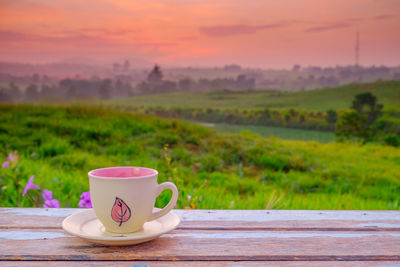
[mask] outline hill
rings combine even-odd
[[[34,183],[53,192],[53,197],[59,199],[62,207],[77,207],[81,192],[88,191],[87,171],[100,167],[125,165],[150,167],[159,170],[159,182],[170,180],[177,184],[180,191],[178,207],[217,209],[223,208],[242,209],[282,208],[287,209],[400,209],[400,168],[400,150],[391,147],[338,143],[320,144],[315,142],[293,141],[284,141],[272,138],[268,139],[248,133],[234,134],[224,134],[193,124],[101,108],[24,106],[0,105],[0,153],[3,158],[12,151],[19,151],[19,161],[15,167],[0,168],[1,206],[33,206],[29,199],[20,195],[30,175],[35,175]],[[166,204],[168,193],[164,193],[157,201],[158,205]]]
[[[379,101],[386,106],[391,107],[400,107],[400,81],[384,81],[379,82],[360,84],[352,84],[336,87],[297,92],[257,91],[226,91],[226,90],[206,92],[186,92],[135,96],[130,98],[116,99],[110,100],[108,103],[119,106],[145,106],[184,107],[236,108],[257,108],[264,107],[282,109],[287,109],[292,108],[311,111],[325,111],[329,109],[339,110],[340,109],[348,109],[355,95],[360,93],[369,91],[376,95]]]

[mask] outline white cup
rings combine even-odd
[[[106,231],[116,233],[129,233],[141,230],[144,223],[158,218],[168,213],[176,204],[178,197],[178,191],[176,186],[172,182],[167,182],[160,184],[157,183],[158,172],[156,170],[142,167],[112,167],[93,170],[88,173],[89,178],[91,202],[97,218],[101,221],[104,226]],[[170,189],[173,193],[170,201],[163,209],[153,212],[155,201],[158,195],[165,189]]]

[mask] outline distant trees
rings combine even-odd
[[[329,76],[323,76],[325,75],[321,76],[317,80],[320,87],[331,87],[339,85],[339,80],[334,76],[333,75]]]
[[[371,82],[381,80],[387,81],[392,80],[400,80],[400,67],[393,67],[377,66],[365,67],[349,65],[345,66],[326,67],[310,66],[301,66],[297,64],[288,69],[278,71],[265,69],[247,68],[234,64],[229,64],[222,67],[204,68],[183,68],[170,70],[167,75],[165,71],[162,71],[163,76],[160,80],[160,73],[151,70],[145,74],[140,70],[133,68],[128,60],[123,61],[113,64],[112,69],[107,72],[101,71],[97,68],[93,68],[89,71],[94,76],[112,75],[112,79],[120,79],[125,82],[131,82],[136,85],[142,81],[148,82],[147,75],[153,76],[155,73],[156,81],[169,80],[177,83],[176,90],[187,90],[179,85],[179,79],[192,79],[198,84],[200,79],[205,79],[209,82],[204,83],[200,86],[192,87],[192,90],[240,89],[235,84],[232,88],[232,83],[227,81],[221,81],[226,79],[235,80],[238,75],[246,75],[247,79],[251,78],[256,80],[257,88],[282,90],[289,91],[307,90],[325,87],[331,87],[344,84],[364,82]],[[59,77],[64,77],[68,76],[75,80],[82,80],[83,73],[89,73],[87,67],[71,64],[54,64],[42,66],[36,66],[28,64],[6,63],[0,61],[0,81],[2,89],[7,88],[3,85],[13,81],[17,84],[35,84],[40,85],[44,84],[51,85],[56,85],[59,81]],[[216,88],[213,84],[219,84],[224,83],[223,87]],[[219,81],[213,81],[216,77],[220,77]],[[94,81],[94,78],[87,78]],[[153,82],[153,78],[148,78]],[[157,65],[160,71],[162,69]]]
[[[243,74],[239,75],[238,74],[236,81],[236,85],[237,89],[254,89],[255,87],[255,79],[249,79]]]
[[[170,92],[170,90],[176,88],[176,84],[174,85],[168,84],[164,82],[163,81],[163,75],[160,67],[156,64],[148,75],[146,81],[144,81],[137,86],[137,88],[140,92],[145,93],[153,93]]]
[[[108,99],[112,97],[122,97],[131,95],[132,88],[129,83],[122,82],[121,80],[113,81],[110,79],[105,79],[93,78],[95,79],[88,80],[78,79],[80,80],[67,79],[61,80],[57,89],[59,95],[66,96],[67,99],[82,98],[95,98]]]
[[[132,89],[131,85],[120,80],[114,81],[107,79],[94,78],[90,80],[80,79],[68,79],[59,80],[58,85],[52,84],[43,84],[40,86],[34,83],[30,84],[23,92],[20,89],[15,83],[11,82],[8,87],[0,87],[0,102],[37,101],[54,101],[65,100],[88,99],[97,98],[104,99],[108,99],[112,97],[119,97],[130,96],[132,93]]]
[[[40,95],[41,99],[48,100],[52,100],[56,98],[57,96],[57,92],[55,87],[54,86],[46,85],[48,84],[43,84],[41,88]]]
[[[196,87],[196,82],[189,78],[185,78],[180,80],[179,79],[178,86],[181,91],[193,91]]]
[[[66,98],[70,100],[75,99],[76,99],[77,95],[77,91],[74,85],[70,85],[66,92]]]
[[[123,67],[124,71],[129,71],[130,67],[130,64],[128,60],[125,60],[124,65]]]
[[[391,146],[398,147],[400,146],[400,138],[398,134],[394,133],[390,133],[383,137],[383,139],[384,143]]]
[[[18,86],[13,82],[12,82],[9,84],[11,100],[15,102],[21,100],[22,96],[22,92],[19,86]]]
[[[99,88],[99,95],[101,99],[109,99],[111,96],[111,80],[107,79],[106,79],[104,80],[103,80]]]
[[[0,102],[15,102],[21,100],[22,96],[21,90],[20,89],[14,82],[10,82],[8,88],[6,87],[0,87]]]
[[[25,95],[25,99],[28,100],[37,100],[39,97],[39,92],[38,88],[36,84],[31,84],[26,88]]]
[[[169,117],[214,123],[221,123],[245,125],[281,126],[282,127],[331,131],[333,130],[332,126],[325,122],[325,113],[301,111],[293,109],[287,110],[279,110],[266,108],[262,109],[245,109],[201,107],[146,107],[140,110],[144,113],[165,117]],[[219,94],[223,92],[218,92]]]
[[[231,65],[226,65],[224,66],[224,70],[229,71],[241,71],[242,69],[243,68],[239,65],[235,64],[229,64]]]
[[[359,138],[364,142],[368,142],[370,134],[369,133],[369,129],[365,128],[366,122],[366,118],[355,111],[353,109],[352,111],[343,113],[340,118],[336,125],[335,131],[335,135],[342,139],[346,139]]]
[[[292,69],[292,71],[295,71],[296,72],[300,71],[301,67],[299,64],[295,64]]]
[[[327,112],[327,116],[326,119],[329,124],[335,124],[337,120],[338,116],[337,117],[337,112],[335,110],[331,109],[330,108]]]
[[[382,111],[383,105],[379,104],[377,104],[377,100],[376,96],[375,96],[369,92],[364,92],[366,93],[361,93],[355,96],[355,99],[353,100],[351,108],[357,111],[358,114],[366,116],[366,124],[371,125],[378,117],[382,115]]]
[[[12,102],[12,97],[10,93],[10,90],[6,88],[0,88],[0,103],[3,102]]]
[[[351,107],[353,109],[349,112],[344,112],[341,116],[336,125],[335,134],[340,138],[349,139],[353,138],[360,139],[364,142],[371,141],[377,137],[377,131],[383,127],[379,127],[375,123],[378,118],[382,115],[382,111],[383,105],[377,103],[376,95],[375,96],[369,92],[367,92],[356,95],[353,101]]]
[[[157,84],[162,82],[163,76],[163,75],[159,66],[157,65],[155,65],[151,72],[149,74],[147,78],[147,81],[150,83],[157,83]]]
[[[40,75],[36,73],[35,72],[32,76],[32,81],[33,83],[37,83],[40,82]]]
[[[197,81],[188,78],[183,78],[177,82],[163,79],[163,74],[159,65],[155,65],[151,71],[148,75],[146,81],[141,82],[137,87],[138,91],[142,93],[162,93],[178,91],[205,91],[209,90],[236,89],[251,89],[255,88],[255,78],[248,78],[243,74],[239,74],[236,79],[230,78],[217,78],[212,80],[201,78]],[[238,69],[236,65],[226,67],[230,70],[241,70],[240,65]]]

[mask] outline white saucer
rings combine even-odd
[[[171,212],[155,220],[145,223],[142,230],[133,233],[123,234],[118,234],[106,232],[104,226],[97,218],[92,208],[84,211],[73,214],[64,219],[62,226],[64,230],[70,234],[77,236],[92,242],[107,245],[115,245],[117,246],[137,244],[155,239],[161,235],[173,230],[179,225],[180,221],[179,217],[175,213]]]

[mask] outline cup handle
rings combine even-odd
[[[167,205],[163,208],[162,209],[152,213],[152,214],[149,220],[150,221],[154,220],[168,213],[171,209],[175,207],[178,197],[178,190],[174,183],[169,182],[165,182],[157,186],[156,198],[163,191],[166,189],[170,189],[172,191],[172,195],[171,199]]]

